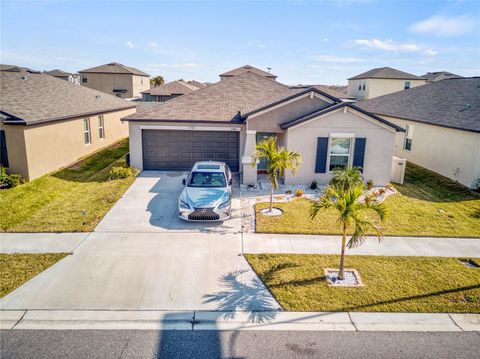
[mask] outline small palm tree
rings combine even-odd
[[[344,168],[338,167],[333,170],[333,176],[330,182],[331,185],[337,185],[341,187],[345,190],[362,184],[363,180],[361,175],[360,168],[356,167],[348,167]]]
[[[150,83],[151,87],[155,87],[162,86],[165,82],[164,78],[163,77],[159,75],[159,76],[154,77],[150,79]]]
[[[273,205],[273,191],[278,188],[278,177],[284,177],[286,169],[290,169],[294,176],[301,162],[301,158],[299,153],[294,151],[288,151],[284,146],[277,146],[276,139],[275,137],[269,137],[256,145],[256,150],[252,158],[252,166],[255,167],[258,160],[265,159],[267,163],[267,174],[271,184],[269,211],[272,211]]]
[[[325,189],[324,193],[318,201],[312,203],[310,216],[312,220],[322,209],[326,209],[333,208],[337,212],[339,225],[341,226],[342,236],[340,267],[338,277],[339,280],[344,280],[345,247],[352,248],[358,246],[363,243],[366,237],[366,233],[371,229],[375,231],[379,241],[383,238],[382,230],[375,221],[368,217],[365,212],[369,210],[373,210],[379,218],[381,223],[384,223],[387,215],[387,209],[384,204],[381,204],[374,200],[369,200],[361,201],[361,198],[365,196],[365,188],[362,182],[347,189],[340,185],[330,185]],[[353,233],[348,243],[346,241],[347,231],[353,229]]]

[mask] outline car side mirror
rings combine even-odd
[[[182,184],[185,185],[186,185],[186,180],[184,177],[182,180]]]

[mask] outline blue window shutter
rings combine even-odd
[[[319,137],[317,140],[317,147],[316,158],[315,173],[326,173],[327,154],[328,150],[328,144],[329,138],[327,137]]]
[[[365,151],[366,145],[366,138],[355,138],[353,165],[355,167],[359,167],[361,168],[361,172],[363,172],[364,160]]]

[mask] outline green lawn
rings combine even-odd
[[[385,235],[396,236],[435,236],[458,237],[480,237],[480,195],[446,178],[415,165],[408,163],[404,185],[394,185],[399,193],[391,196],[384,201],[390,210],[390,215],[384,227]],[[285,203],[276,203],[275,206],[281,208],[285,213],[279,217],[272,217],[264,216],[258,213],[260,209],[264,208],[269,204],[261,203],[256,205],[256,231],[262,233],[319,234],[339,234],[334,210],[321,211],[313,221],[309,219],[310,201],[306,199],[300,199]]]
[[[327,285],[324,275],[324,268],[338,268],[340,256],[330,255],[288,255],[261,254],[259,255],[245,255],[248,261],[284,309],[291,311],[323,311],[430,312],[453,312],[480,313],[480,268],[467,268],[455,258],[355,256],[346,256],[346,268],[357,268],[365,287],[349,288],[332,287]],[[475,260],[480,264],[479,259]]]
[[[20,286],[27,281],[65,257],[68,253],[57,253],[53,254],[0,254],[0,298],[6,295]]]
[[[108,177],[111,166],[125,166],[125,155],[128,151],[128,140],[124,140],[95,154],[66,169],[50,174],[41,177],[23,185],[10,189],[0,191],[0,206],[1,210],[0,223],[0,230],[4,232],[68,232],[91,231],[132,183],[134,179],[130,178],[109,181]],[[81,213],[86,210],[86,217]]]

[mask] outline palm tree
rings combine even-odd
[[[155,87],[162,86],[165,82],[164,78],[161,76],[157,76],[150,79],[150,83],[151,87]]]
[[[330,182],[331,185],[336,185],[341,187],[346,190],[357,185],[362,185],[363,181],[360,170],[360,168],[356,167],[348,167],[344,168],[338,167],[333,170],[333,176]]]
[[[267,163],[267,174],[271,184],[269,211],[272,211],[273,205],[273,191],[278,188],[278,177],[284,177],[286,169],[290,169],[294,176],[301,162],[301,158],[299,153],[294,151],[288,151],[284,146],[277,146],[276,139],[275,137],[270,137],[256,144],[256,149],[252,159],[252,166],[255,167],[258,160],[265,159]]]
[[[312,203],[310,216],[312,220],[322,209],[334,208],[337,213],[342,232],[342,237],[340,265],[338,279],[343,281],[344,277],[345,247],[352,248],[361,245],[364,241],[366,237],[366,233],[372,228],[375,232],[380,242],[383,238],[382,228],[378,226],[377,222],[368,217],[365,213],[369,210],[373,210],[379,218],[381,223],[384,223],[387,215],[387,209],[384,204],[381,204],[374,200],[368,200],[360,201],[365,194],[365,187],[363,183],[346,189],[340,185],[330,185],[325,189],[324,193],[318,201]],[[353,233],[348,243],[346,241],[347,231],[353,229]]]

